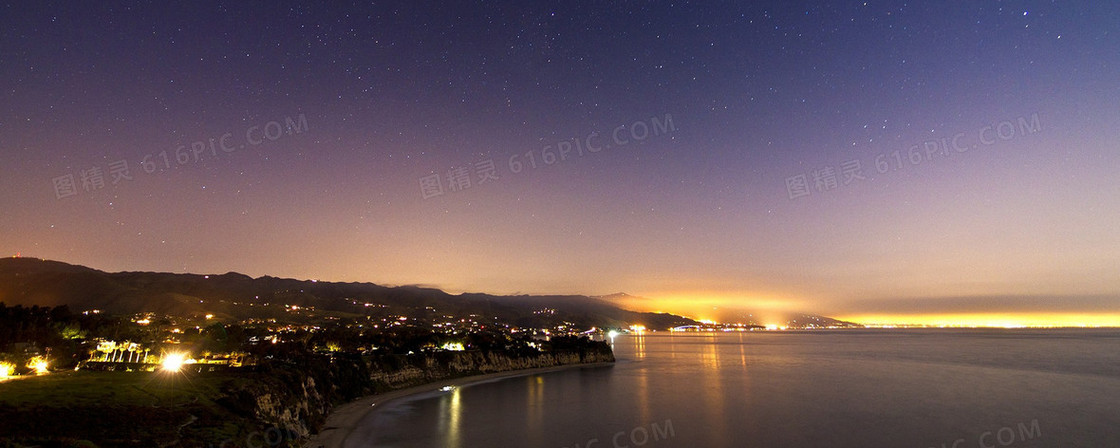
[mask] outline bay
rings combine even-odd
[[[499,380],[413,396],[387,403],[367,416],[347,441],[347,447],[469,447],[609,448],[640,447],[895,447],[907,448],[1040,447],[1120,447],[1120,331],[1084,329],[1036,330],[909,329],[714,333],[654,333],[620,335],[613,342],[618,362],[610,367],[576,369]]]

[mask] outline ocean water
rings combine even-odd
[[[613,340],[618,363],[610,367],[577,369],[501,380],[406,398],[386,404],[371,413],[347,442],[347,447],[527,447],[531,448],[816,447],[974,448],[979,447],[1120,447],[1120,330],[844,330],[840,331],[622,335]]]

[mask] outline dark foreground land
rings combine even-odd
[[[145,446],[183,447],[298,446],[320,431],[334,406],[362,397],[444,380],[502,372],[614,361],[610,347],[580,335],[629,326],[628,318],[646,325],[659,321],[664,327],[692,322],[676,316],[633,313],[584,297],[514,299],[482,295],[451,296],[439,290],[249,277],[237,274],[211,275],[144,273],[108,273],[52,261],[15,258],[0,260],[0,447]]]
[[[321,430],[334,406],[362,397],[448,379],[524,369],[614,361],[609,345],[585,339],[560,339],[540,352],[472,351],[363,356],[309,354],[282,360],[274,360],[243,371],[205,373],[189,372],[104,372],[82,371],[61,372],[0,382],[0,447],[113,447],[117,446],[236,447],[256,442],[260,446],[299,446]]]

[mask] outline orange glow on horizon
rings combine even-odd
[[[745,323],[749,320],[756,322],[784,322],[779,316],[807,307],[801,300],[783,298],[775,295],[751,292],[704,291],[694,292],[673,291],[656,293],[642,293],[637,297],[616,302],[618,306],[631,311],[675,314],[699,321],[706,321],[726,323]],[[738,316],[749,312],[753,316],[740,318]]]
[[[982,327],[999,328],[1015,328],[1030,327],[1041,328],[1068,327],[1120,327],[1120,313],[1066,312],[993,312],[978,313],[944,313],[934,312],[918,314],[890,314],[870,312],[839,313],[835,314],[821,313],[821,315],[840,320],[870,326]],[[793,312],[791,304],[772,298],[763,298],[757,301],[748,299],[713,296],[698,294],[662,296],[641,301],[629,301],[618,304],[625,308],[645,312],[665,312],[684,316],[699,321],[712,321],[726,323],[735,323],[742,319],[726,318],[736,310],[751,309],[755,322],[767,325],[785,325],[784,319],[776,318],[785,312]]]
[[[1018,328],[1025,327],[1120,327],[1120,314],[1100,313],[1096,314],[1080,313],[972,313],[968,314],[916,314],[904,315],[860,314],[833,316],[838,319],[870,326],[901,326],[970,327]]]
[[[785,300],[778,296],[750,294],[732,294],[724,292],[702,292],[693,294],[675,293],[648,296],[646,300],[628,300],[618,304],[622,307],[636,311],[649,312],[665,312],[683,316],[699,321],[714,321],[724,323],[743,323],[738,311],[747,310],[753,313],[751,319],[756,323],[771,326],[786,325],[784,317],[801,310],[838,320],[870,326],[984,327],[1001,328],[1044,327],[1120,327],[1120,313],[1106,312],[1049,312],[1027,311],[999,311],[968,313],[936,312],[900,314],[880,313],[872,311],[843,313],[813,312],[814,306],[799,300]]]

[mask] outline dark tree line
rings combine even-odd
[[[0,347],[5,347],[11,344],[25,342],[48,345],[60,342],[64,340],[81,338],[85,333],[82,320],[70,312],[66,305],[52,308],[35,306],[29,307],[17,306],[9,307],[0,301]]]
[[[0,360],[23,366],[32,354],[47,356],[53,368],[71,368],[87,358],[91,349],[88,343],[94,336],[111,340],[153,343],[158,340],[159,335],[149,329],[141,327],[125,318],[98,314],[83,314],[71,312],[67,306],[47,307],[34,306],[26,307],[21,305],[8,306],[0,301]]]

